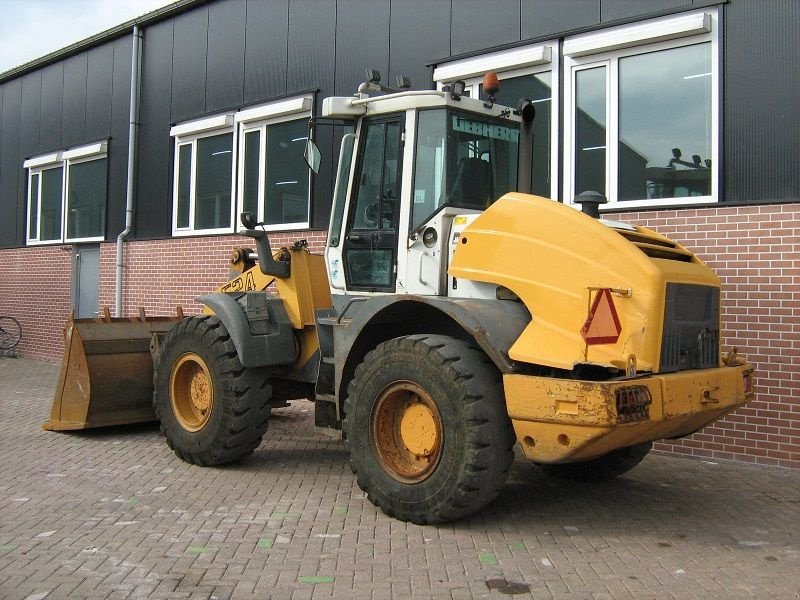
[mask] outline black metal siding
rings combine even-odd
[[[145,28],[142,58],[142,77],[140,111],[140,126],[137,156],[135,237],[164,237],[170,232],[171,202],[171,173],[170,162],[172,142],[169,133],[171,119],[170,112],[170,101],[172,87],[173,19]]]
[[[244,67],[245,35],[247,15],[247,0],[228,0],[209,5],[208,30],[207,81],[205,93],[206,112],[219,111],[243,104],[244,84]]]
[[[64,147],[78,145],[85,141],[87,91],[86,93],[87,79],[87,69],[88,65],[87,54],[83,53],[72,57],[64,61],[64,82],[62,106],[63,113],[61,142]]]
[[[261,0],[248,0],[245,40],[244,102],[248,104],[268,98],[286,94],[289,20],[289,0],[274,0],[268,3]]]
[[[208,33],[208,6],[202,6],[174,19],[174,44],[172,49],[171,118],[172,122],[189,119],[205,112],[205,98]],[[160,60],[167,60],[167,56],[161,55]]]
[[[41,148],[40,140],[41,116],[42,72],[36,71],[21,77],[21,86],[22,99],[20,119],[16,126],[26,133],[21,139],[18,151],[13,154],[14,159],[17,160],[17,169],[22,169],[22,160],[30,157],[40,152]]]
[[[336,27],[336,1],[321,2],[317,0],[290,0],[289,11],[287,93],[303,90],[319,88],[329,95],[333,93],[334,87]],[[366,32],[364,30],[358,40],[351,40],[355,43],[359,43]]]
[[[62,125],[64,70],[64,62],[47,66],[42,71],[41,110],[40,151],[57,150],[62,147]]]
[[[410,78],[414,89],[425,89],[432,86],[432,73],[425,63],[435,58],[450,55],[450,16],[451,4],[450,0],[394,0],[391,5],[391,20],[389,66],[389,81],[393,82],[396,75],[405,75]]]
[[[798,115],[798,100],[800,96],[800,74],[796,60],[800,53],[800,3],[795,0],[770,0],[768,8],[762,0],[733,0],[725,9],[724,139],[724,200],[748,202],[800,199],[800,119]]]
[[[389,57],[390,5],[389,0],[340,0],[337,2],[335,55],[336,61],[336,79],[334,89],[335,95],[352,95],[365,78],[365,68],[377,69],[382,74],[384,85],[394,86],[394,82],[389,80]]]
[[[490,2],[483,0],[465,0],[461,2],[454,2],[451,17],[451,45],[452,53],[456,55],[494,46],[516,42],[520,41],[520,0],[494,0]]]
[[[110,136],[112,113],[112,100],[114,65],[114,52],[115,44],[108,44],[90,50],[87,54],[86,103],[85,107],[86,125],[84,133],[86,140],[99,139]],[[126,85],[127,79],[120,84]],[[127,40],[129,45],[131,40]]]
[[[289,6],[288,58],[287,63],[287,93],[291,94],[312,89],[320,89],[319,98],[332,95],[334,91],[336,32],[336,1],[323,2],[316,0],[291,0]],[[323,162],[320,173],[315,179],[315,184],[312,193],[312,227],[327,227],[330,207],[333,172],[333,160]],[[330,128],[320,128],[318,142],[322,153],[332,157],[334,149]]]
[[[603,0],[601,4],[601,12],[600,17],[603,22],[615,21],[683,7],[692,6],[692,0]]]
[[[18,201],[23,192],[19,187],[23,176],[21,166],[18,161],[20,141],[20,123],[22,100],[22,81],[18,79],[3,86],[2,93],[2,112],[0,120],[0,214],[8,216],[0,219],[0,247],[14,246],[22,236],[24,239],[25,215],[24,204]]]
[[[523,39],[542,38],[561,32],[597,24],[600,22],[600,0],[572,0],[565,2],[561,0],[521,0],[521,34]]]

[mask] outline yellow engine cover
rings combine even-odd
[[[513,360],[571,370],[577,363],[590,363],[625,369],[631,355],[635,356],[638,370],[657,371],[661,348],[666,284],[670,282],[720,286],[718,277],[692,253],[652,231],[638,227],[623,230],[657,246],[668,243],[675,255],[684,259],[653,258],[614,228],[556,201],[520,193],[509,193],[499,199],[463,231],[449,269],[453,277],[495,284],[509,289],[522,299],[533,319],[508,352]],[[612,298],[621,326],[621,333],[615,342],[587,345],[581,332],[597,289],[612,288]]]

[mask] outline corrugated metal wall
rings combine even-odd
[[[367,67],[378,68],[390,84],[398,74],[410,75],[416,88],[430,86],[431,74],[426,62],[528,39],[551,37],[581,28],[693,6],[690,0],[357,0],[215,0],[144,28],[143,77],[137,204],[136,238],[158,238],[170,235],[172,145],[168,129],[173,123],[309,90],[319,90],[318,96],[353,93]],[[123,227],[131,37],[125,36],[0,84],[0,248],[25,245],[25,174],[21,165],[25,157],[109,137],[109,201],[107,239],[113,239]],[[800,50],[800,3],[793,0],[771,0],[768,9],[759,0],[730,0],[724,7],[724,201],[797,200],[800,196],[800,168],[797,164],[800,132],[795,106],[800,90],[800,78],[793,63]],[[333,161],[327,161],[314,192],[313,226],[327,226]],[[320,141],[324,153],[334,156],[337,141],[325,131]],[[710,0],[695,0],[695,6],[708,5]]]
[[[797,63],[800,56],[800,3],[796,0],[771,0],[767,2],[735,0],[725,7],[724,160],[725,201],[800,200],[800,119],[798,105],[800,98],[800,71]]]

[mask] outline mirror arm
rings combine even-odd
[[[266,231],[252,229],[254,230],[242,230],[240,234],[255,239],[260,269],[263,274],[280,278],[286,278],[290,276],[290,262],[281,260],[276,260],[273,256]]]

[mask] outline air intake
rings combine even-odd
[[[719,366],[720,354],[719,323],[719,288],[715,287],[691,284],[668,283],[666,291],[663,338],[661,353],[660,369],[662,373],[679,371],[689,369],[712,368]]]

